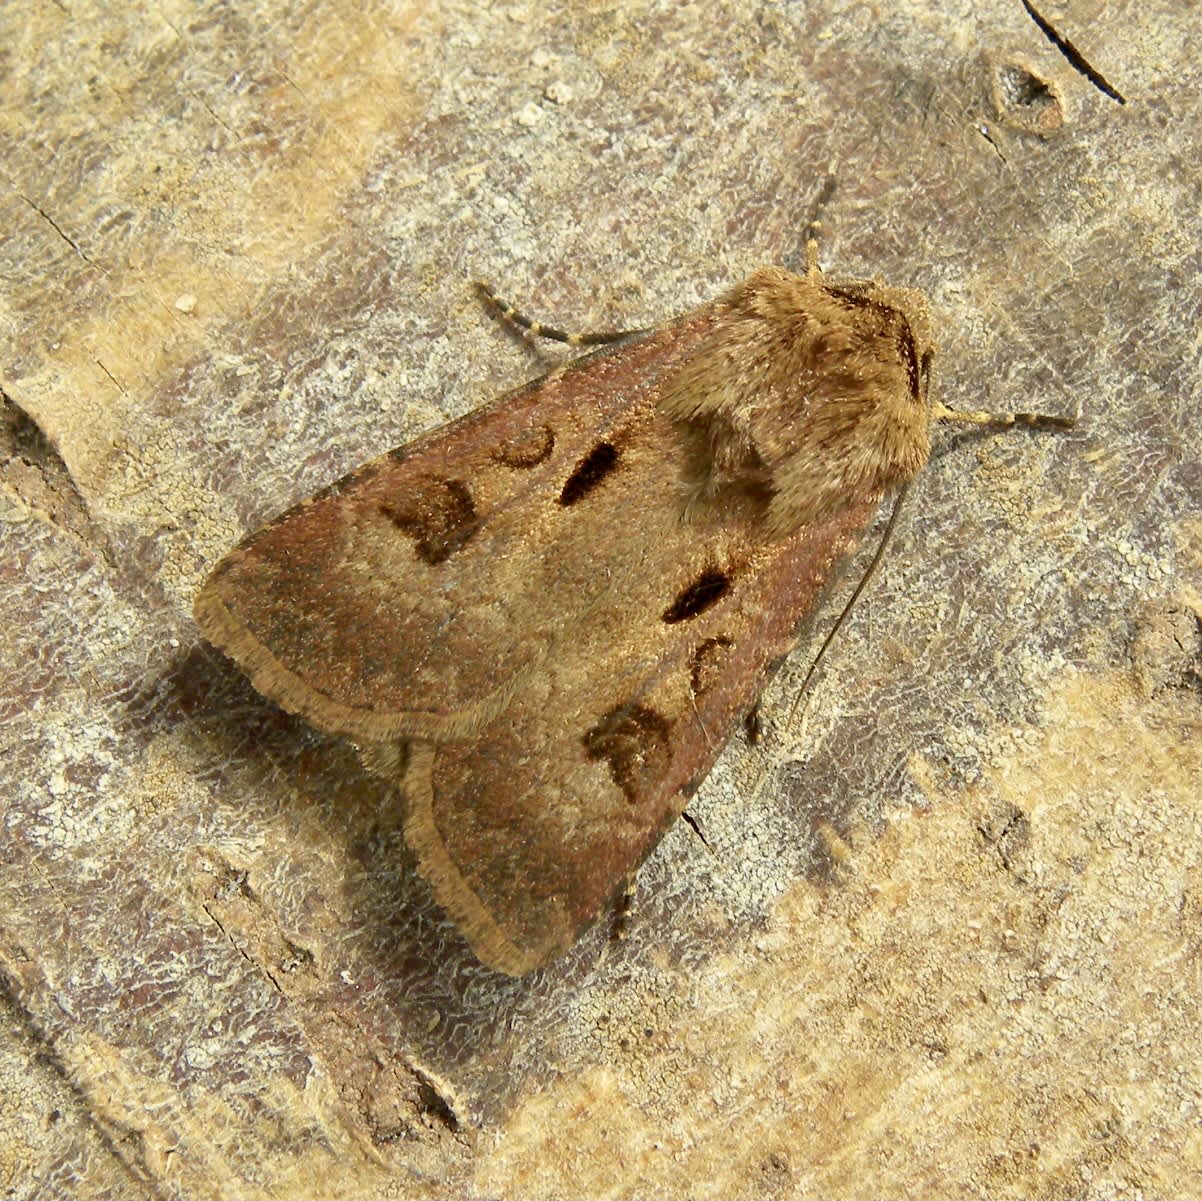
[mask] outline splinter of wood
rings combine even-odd
[[[1034,6],[1029,0],[1020,0],[1024,8],[1040,30],[1074,68],[1105,94],[1121,105],[1126,105],[1126,99],[1085,57],[1069,39],[1058,32],[1055,28]]]

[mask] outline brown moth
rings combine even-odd
[[[352,739],[368,767],[402,788],[407,800],[405,831],[422,872],[483,963],[517,976],[565,951],[624,888],[709,771],[732,730],[753,706],[772,667],[786,653],[829,576],[887,492],[907,482],[928,460],[930,421],[954,414],[927,399],[934,345],[923,295],[873,281],[828,281],[813,257],[805,277],[772,267],[671,323],[604,347],[364,466],[248,538],[219,564],[196,599],[195,617],[207,638],[237,661],[262,693],[320,729]]]

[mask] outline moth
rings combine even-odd
[[[631,334],[572,339],[506,311],[534,332],[598,344],[595,351],[369,463],[248,537],[217,566],[195,599],[195,617],[205,636],[238,663],[261,693],[320,729],[352,740],[367,767],[401,788],[406,799],[405,833],[420,869],[482,963],[515,976],[537,969],[568,948],[625,887],[707,774],[735,726],[752,709],[771,669],[789,650],[829,577],[887,494],[903,487],[927,462],[933,420],[1068,425],[1032,415],[957,414],[929,398],[935,343],[923,294],[872,280],[828,280],[812,247],[807,272],[763,268],[722,296],[659,327]]]

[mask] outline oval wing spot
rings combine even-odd
[[[413,539],[415,552],[421,560],[431,565],[442,563],[467,543],[481,525],[469,488],[461,480],[436,478],[412,482],[407,487],[404,495],[382,503],[378,511],[399,530]]]
[[[636,803],[645,781],[657,773],[670,741],[671,725],[665,717],[649,707],[635,704],[622,704],[609,711],[582,739],[589,760],[607,760],[613,780],[631,804]]]
[[[502,465],[521,470],[530,469],[545,461],[553,451],[555,443],[555,436],[552,429],[544,424],[520,432],[498,446],[493,453],[493,458]]]
[[[611,442],[600,442],[582,459],[564,485],[559,500],[560,505],[570,506],[582,499],[592,491],[616,468],[619,457],[619,451]]]
[[[673,624],[697,617],[718,601],[730,590],[730,578],[724,571],[707,567],[696,580],[680,592],[674,601],[662,615],[661,620],[667,624]]]

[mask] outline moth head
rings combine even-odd
[[[698,490],[714,494],[729,486],[756,489],[766,494],[764,519],[768,536],[783,537],[856,501],[878,498],[915,475],[929,456],[929,386],[934,351],[927,302],[921,293],[872,281],[831,281],[817,271],[803,277],[772,267],[756,273],[715,305],[712,327],[696,350],[665,380],[659,401],[665,412],[701,432]]]

